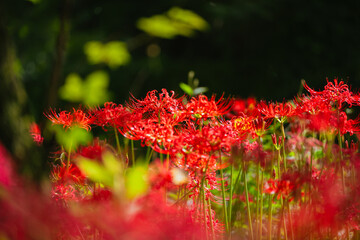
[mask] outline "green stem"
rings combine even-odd
[[[287,169],[287,162],[285,148],[285,141],[286,139],[284,127],[284,121],[282,118],[281,123],[281,128],[283,140],[282,146],[283,156],[284,168],[286,172]]]
[[[281,177],[281,168],[280,161],[281,157],[280,150],[278,150],[278,154],[277,163],[278,167],[277,165],[278,169],[278,178],[280,181]]]
[[[342,186],[344,195],[346,195],[346,188],[345,179],[344,168],[342,163],[343,157],[342,146],[342,142],[340,130],[338,132],[338,142],[340,150],[340,165],[341,167],[340,172],[341,170]],[[350,238],[349,229],[347,225],[346,228],[346,232],[347,240],[351,239]]]
[[[260,190],[261,188],[260,198],[261,196],[260,203],[260,216],[259,233],[259,239],[262,239],[262,225],[263,209],[263,185],[264,175],[264,171],[261,171],[261,178],[260,185],[261,183]]]
[[[150,153],[146,155],[148,155],[146,159],[146,164],[149,165],[153,152],[154,151],[152,147],[150,152],[147,153]]]
[[[244,180],[245,192],[246,196],[247,212],[248,216],[249,226],[250,231],[251,239],[254,240],[253,230],[252,226],[251,213],[249,201],[249,196],[247,182],[247,176],[245,166],[245,164],[243,160],[243,164]]]
[[[212,216],[211,207],[210,198],[207,199],[208,202],[207,207],[208,205],[209,219],[210,217],[211,232],[212,235],[211,239],[215,239],[215,234],[213,225]]]
[[[269,227],[268,232],[268,240],[271,240],[272,238],[272,197],[270,193],[269,198],[269,211],[268,220],[269,224],[268,229]]]
[[[71,143],[68,151],[68,155],[66,165],[66,171],[68,171],[70,167],[70,163],[71,153],[72,143]]]
[[[131,138],[131,145],[132,159],[132,165],[135,166],[135,161],[134,146],[134,142]]]
[[[256,233],[255,237],[258,238],[257,233],[258,235],[259,225],[259,210],[260,212],[259,206],[260,208],[259,204],[260,192],[259,186],[260,176],[260,161],[258,160],[257,168],[256,179],[256,215],[255,220],[256,224],[255,235]]]
[[[281,196],[281,207],[282,205],[281,209],[280,220],[278,224],[278,234],[277,239],[280,240],[281,238],[281,232],[282,222],[284,225],[284,232],[285,240],[287,240],[286,226],[285,222],[284,213],[284,205],[285,205],[283,200]]]
[[[292,222],[291,212],[290,208],[290,204],[288,199],[286,199],[287,203],[287,206],[289,221],[291,235],[291,239],[294,240],[295,238],[294,239],[294,234]]]
[[[224,180],[224,176],[222,166],[221,149],[219,152],[220,166],[222,167],[220,168],[221,180],[221,187],[222,193],[223,207],[224,217],[225,221],[226,231],[229,231],[229,226],[227,212],[226,208],[225,191]]]
[[[229,211],[228,215],[229,221],[228,220],[229,224],[229,231],[231,234],[232,222],[232,206],[233,190],[233,171],[234,167],[232,163],[230,170],[230,188],[229,205]],[[228,235],[231,236],[231,235],[232,234]]]
[[[116,141],[117,149],[119,155],[119,157],[121,152],[119,139],[117,129],[114,124],[113,128],[114,126],[115,137]]]
[[[206,203],[205,194],[204,181],[204,177],[202,180],[201,194],[202,196],[203,213],[204,217],[203,216],[204,223],[204,227],[205,231],[206,239],[208,239],[208,231],[206,215]]]

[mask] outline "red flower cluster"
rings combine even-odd
[[[251,217],[255,218],[256,230],[248,229],[243,237],[250,238],[251,234],[259,238],[264,238],[260,224],[264,219],[260,214],[264,201],[263,193],[278,196],[268,198],[283,205],[272,210],[269,201],[266,212],[277,214],[280,220],[278,234],[288,236],[295,234],[293,227],[302,223],[303,232],[317,230],[316,237],[321,238],[324,231],[329,238],[337,234],[327,234],[326,229],[335,225],[339,226],[341,221],[353,230],[359,225],[360,220],[356,214],[360,208],[357,203],[359,197],[354,197],[351,191],[360,192],[356,179],[360,174],[359,154],[354,144],[352,148],[344,147],[343,139],[360,131],[360,119],[349,119],[345,107],[360,106],[360,96],[350,91],[348,85],[336,79],[332,82],[328,82],[323,91],[315,91],[304,84],[310,94],[299,96],[292,101],[279,103],[261,101],[257,103],[254,99],[240,100],[232,100],[201,95],[193,98],[180,97],[164,89],[160,93],[151,90],[143,100],[133,97],[124,105],[109,102],[100,107],[87,111],[79,110],[56,112],[52,111],[46,116],[55,124],[60,124],[66,129],[76,126],[89,130],[95,127],[100,127],[106,131],[111,128],[126,138],[140,141],[141,145],[148,147],[155,151],[157,161],[151,162],[151,155],[145,160],[150,160],[147,179],[152,193],[159,191],[178,206],[183,207],[188,205],[192,212],[192,220],[200,224],[207,232],[207,237],[214,237],[221,233],[223,225],[216,219],[212,205],[218,203],[221,194],[226,229],[239,224],[236,214],[231,213],[231,204],[247,204],[247,223],[251,225]],[[106,192],[112,192],[110,188],[86,178],[76,166],[76,161],[65,164],[63,159],[61,164],[54,167],[52,172],[53,188],[53,198],[60,202],[82,201]],[[92,145],[80,147],[71,157],[75,159],[80,156],[93,160],[97,164],[109,164],[103,161],[103,152],[110,152],[125,163],[123,167],[127,168],[127,149],[114,151],[111,146],[104,141],[96,140]],[[293,210],[300,216],[310,210],[308,216],[316,222],[309,225],[292,220],[291,214]],[[322,182],[332,183],[337,194],[330,195],[331,185]],[[273,229],[268,229],[266,234],[271,238]],[[116,197],[117,192],[114,196],[107,194],[103,199]],[[324,214],[325,208],[329,209],[330,214]],[[108,171],[116,175],[116,171],[112,169]],[[344,207],[348,203],[352,209]],[[232,175],[235,170],[238,177]],[[137,219],[141,222],[141,213]],[[246,196],[241,198],[233,196]],[[247,185],[251,178],[251,184]]]

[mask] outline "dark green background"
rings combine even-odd
[[[128,99],[130,91],[138,98],[144,97],[149,90],[165,88],[176,91],[179,95],[183,94],[179,87],[179,82],[186,82],[188,72],[193,69],[200,80],[200,85],[210,88],[208,92],[243,97],[253,96],[270,100],[280,100],[292,98],[298,93],[301,79],[305,79],[310,86],[320,90],[326,83],[326,77],[332,78],[337,77],[342,78],[356,89],[360,87],[360,1],[333,1],[325,0],[309,1],[267,0],[199,1],[181,0],[172,1],[166,0],[108,1],[90,0],[42,0],[37,4],[23,0],[5,0],[0,6],[2,30],[5,37],[0,38],[0,46],[4,49],[13,49],[23,70],[17,80],[27,93],[27,101],[22,106],[20,111],[34,116],[35,121],[44,121],[43,111],[48,108],[47,97],[56,57],[56,47],[64,6],[69,26],[63,63],[61,67],[58,85],[62,85],[65,78],[69,73],[74,72],[84,76],[98,69],[108,71],[111,80],[110,87],[115,102],[122,103]],[[129,64],[112,70],[105,65],[89,65],[83,51],[83,47],[86,42],[93,40],[104,42],[113,41],[123,41],[130,43],[147,35],[136,28],[136,21],[140,18],[163,13],[174,6],[191,10],[203,17],[210,25],[209,31],[197,33],[193,38],[177,37],[171,40],[165,39],[145,37],[146,41],[130,51],[132,59]],[[147,46],[154,43],[161,47],[161,54],[155,58],[149,58],[146,53]],[[1,140],[12,150],[9,141],[13,133],[2,132]],[[52,107],[70,108],[69,103],[58,101],[52,103]],[[2,101],[7,101],[12,92],[2,88]],[[3,121],[2,128],[8,128],[7,123]],[[6,74],[3,74],[1,81],[5,82]],[[4,50],[0,54],[5,57]]]

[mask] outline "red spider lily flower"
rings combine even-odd
[[[67,169],[66,164],[62,163],[63,164],[54,166],[51,172],[51,177],[54,182],[62,184],[63,183],[70,183],[83,184],[86,178],[77,166],[71,163],[70,163],[68,168]]]
[[[44,138],[41,135],[41,131],[39,127],[36,123],[32,123],[30,126],[30,127],[29,131],[31,135],[33,138],[34,142],[38,144],[40,146],[43,142]]]
[[[80,109],[76,110],[74,108],[72,113],[67,111],[61,111],[60,113],[56,113],[54,110],[50,109],[50,113],[45,113],[45,116],[54,124],[63,125],[64,128],[70,128],[75,126],[86,129],[88,131],[91,129],[90,125],[92,122],[92,120],[90,116],[81,110]]]
[[[188,115],[189,115],[192,120],[205,119],[211,118],[224,115],[225,114],[229,111],[231,107],[231,103],[228,99],[224,99],[222,95],[219,100],[215,101],[215,95],[213,95],[210,100],[204,95],[199,95],[199,96],[191,98],[189,102],[187,103],[185,107]]]
[[[233,123],[230,121],[223,121],[222,123],[216,122],[212,122],[204,126],[200,129],[196,129],[193,122],[189,122],[183,130],[175,136],[174,141],[176,143],[171,150],[172,154],[179,153],[184,153],[195,152],[201,154],[205,154],[214,153],[220,151],[227,153],[229,153],[231,149],[231,145],[237,140],[237,136],[234,130]]]
[[[276,119],[279,121],[284,118],[293,116],[295,113],[295,109],[291,104],[287,102],[279,103],[275,103],[271,102],[267,104],[267,103],[263,101],[259,101],[261,102],[257,105],[257,109],[265,118],[270,119]]]
[[[102,161],[102,157],[104,152],[106,151],[110,151],[112,150],[110,146],[107,145],[105,141],[102,141],[98,139],[95,139],[92,145],[85,146],[81,146],[76,154],[77,155],[73,158],[81,157],[79,156],[94,160],[98,161]]]
[[[143,119],[154,118],[159,118],[165,116],[177,119],[181,118],[183,114],[184,107],[182,103],[182,98],[176,98],[174,93],[172,90],[169,95],[166,89],[162,89],[162,93],[157,95],[157,91],[155,90],[148,92],[147,96],[142,100],[137,99],[132,96],[130,102],[127,106],[131,112],[140,113]]]
[[[251,117],[244,116],[234,119],[230,120],[233,122],[234,130],[238,135],[241,139],[249,134],[255,136],[253,121],[253,117]]]
[[[326,100],[320,96],[316,95],[307,96],[303,95],[302,97],[295,98],[294,102],[296,106],[295,113],[295,115],[299,116],[301,118],[306,118],[309,114],[313,115],[320,114],[326,112],[332,112],[333,110],[331,104],[331,102]]]
[[[165,163],[161,163],[159,159],[158,159],[151,163],[149,167],[149,181],[151,185],[152,189],[158,190],[159,189],[165,187],[168,189],[175,186],[172,183],[172,177],[171,173],[167,167],[166,168]]]
[[[52,188],[51,195],[52,199],[56,201],[63,202],[73,201],[77,201],[78,199],[76,196],[76,191],[74,187],[74,186],[67,184],[57,184]]]
[[[226,117],[230,119],[234,117],[242,116],[244,114],[250,116],[251,116],[256,112],[255,109],[257,103],[255,98],[251,98],[251,97],[247,99],[233,99],[231,102],[231,107],[228,113],[225,114]]]
[[[312,89],[304,82],[304,86],[309,92],[312,96],[319,96],[324,99],[333,103],[337,105],[334,106],[338,109],[342,109],[343,105],[345,102],[351,106],[354,105],[358,106],[360,104],[359,99],[359,95],[354,93],[350,91],[349,86],[342,81],[338,82],[338,78],[334,78],[333,82],[329,82],[328,78],[327,80],[327,84],[324,89],[324,90],[318,92]]]
[[[331,133],[339,132],[343,135],[348,132],[351,135],[360,131],[360,118],[352,120],[348,118],[345,112],[338,113],[333,111],[334,112],[324,112],[313,115],[309,115],[302,117],[307,120],[306,126],[309,129],[316,132],[333,132]]]
[[[294,186],[291,182],[290,180],[275,180],[271,179],[264,183],[264,193],[271,194],[276,194],[278,198],[283,197],[284,199],[289,198],[294,188]]]
[[[166,154],[174,144],[175,134],[174,126],[178,123],[171,118],[160,118],[161,123],[159,123],[157,119],[143,119],[128,125],[123,134],[126,137],[133,140],[141,140],[142,145],[151,147],[157,152]]]
[[[99,126],[101,126],[104,130],[106,126],[113,127],[122,128],[126,125],[127,121],[127,120],[130,116],[130,111],[126,108],[119,104],[116,104],[112,102],[106,102],[103,108],[98,108],[91,111],[92,118],[93,122],[92,124]]]

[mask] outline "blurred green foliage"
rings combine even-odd
[[[107,89],[109,85],[109,77],[106,71],[95,71],[87,76],[84,82],[78,74],[74,73],[69,74],[65,80],[65,83],[59,90],[60,97],[64,100],[77,103],[82,103],[87,106],[95,106],[103,103],[109,100],[109,93]]]
[[[142,30],[154,36],[162,38],[171,39],[178,35],[189,37],[193,36],[195,34],[195,30],[203,31],[208,29],[208,23],[201,17],[195,13],[189,10],[185,10],[178,7],[173,7],[165,14],[159,15],[155,15],[151,17],[147,18],[140,18],[137,22],[137,27]]]
[[[359,3],[350,0],[331,2],[324,0],[309,2],[280,0],[271,2],[267,1],[234,0],[229,2],[217,1],[201,1],[179,0],[173,2],[157,0],[151,4],[144,0],[133,2],[125,1],[60,1],[40,0],[35,5],[32,1],[14,0],[3,4],[7,26],[23,70],[21,74],[30,98],[31,108],[38,117],[42,116],[43,106],[36,104],[44,100],[43,96],[47,93],[54,64],[56,44],[60,27],[63,8],[67,11],[69,26],[64,64],[61,70],[61,87],[69,73],[85,76],[94,71],[101,70],[108,72],[110,81],[109,88],[114,90],[114,100],[120,103],[127,99],[130,91],[137,97],[145,96],[148,90],[166,88],[180,92],[179,82],[185,82],[189,70],[194,70],[204,87],[208,87],[211,93],[225,93],[244,97],[253,96],[275,100],[292,97],[298,92],[301,79],[305,79],[313,88],[319,88],[324,85],[326,77],[332,78],[338,76],[347,80],[356,88],[360,85],[360,49],[358,45],[360,38]],[[59,102],[59,106],[66,106],[67,102]]]
[[[132,199],[140,196],[145,194],[147,192],[149,185],[148,187],[147,171],[145,167],[139,166],[135,166],[135,167],[128,169],[127,174],[126,172],[125,184],[126,196],[130,199]]]
[[[54,131],[55,132],[55,136],[58,144],[63,147],[67,152],[71,151],[75,151],[78,147],[80,145],[84,145],[89,144],[92,140],[92,136],[91,132],[89,132],[82,128],[76,127],[72,127],[68,129],[64,129],[61,125],[55,125],[50,127],[50,131]]]
[[[122,177],[121,174],[123,170],[123,167],[120,162],[113,154],[109,152],[104,152],[102,158],[103,162],[102,163],[89,159],[82,157],[77,158],[76,161],[79,167],[85,174],[88,178],[97,183],[100,183],[113,188],[117,185],[115,180],[119,177]]]
[[[90,64],[94,64],[105,63],[111,68],[116,68],[122,65],[126,65],[130,61],[131,57],[124,42],[117,41],[113,41],[103,44],[97,41],[91,41],[86,43],[84,47],[84,51]]]

